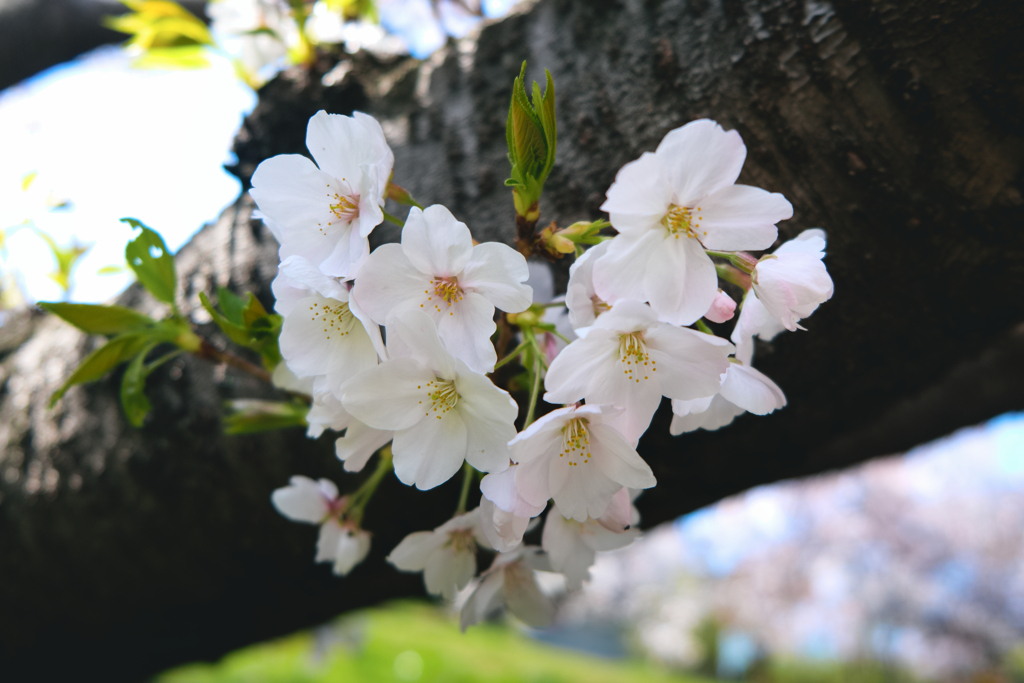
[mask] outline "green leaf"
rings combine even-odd
[[[157,321],[133,310],[124,307],[54,302],[38,302],[39,307],[56,315],[86,333],[104,335],[108,336],[130,331],[143,329],[155,325]]]
[[[184,45],[182,46],[151,48],[132,61],[132,67],[138,69],[194,70],[210,67],[207,48],[202,45]]]
[[[152,338],[147,334],[135,332],[130,332],[116,337],[86,357],[63,386],[58,389],[51,397],[49,404],[50,408],[62,397],[71,386],[96,381],[123,362],[131,358],[152,343]]]
[[[217,292],[218,300],[218,304],[225,317],[234,324],[244,327],[245,324],[243,316],[243,312],[246,307],[246,300],[223,287],[219,287]]]
[[[546,88],[542,94],[539,83],[534,82],[532,88],[532,101],[525,88],[525,73],[526,63],[524,62],[519,76],[515,78],[506,130],[506,137],[511,167],[511,178],[504,183],[515,188],[517,212],[524,213],[540,198],[544,183],[554,165],[557,140],[557,128],[555,120],[555,90],[550,72],[546,70]]]
[[[255,295],[250,292],[244,301],[236,295],[222,288],[219,293],[219,302],[225,310],[223,314],[213,307],[205,293],[200,292],[200,301],[216,323],[229,339],[235,343],[254,350],[261,354],[265,367],[272,370],[281,362],[281,358],[278,341],[283,320],[282,316],[267,313]]]
[[[145,358],[157,343],[151,343],[146,346],[131,360],[123,376],[120,391],[120,398],[123,410],[130,424],[135,427],[140,427],[153,406],[144,393],[146,379],[151,371],[145,364]]]
[[[205,293],[200,292],[199,297],[202,305],[212,317],[214,321],[231,341],[243,346],[248,346],[250,339],[249,333],[243,325],[234,323],[223,315],[213,307]]]
[[[245,306],[242,312],[243,323],[247,328],[251,328],[255,322],[269,315],[261,303],[252,292],[248,292]]]
[[[258,400],[235,400],[225,402],[225,409],[231,413],[224,417],[225,433],[234,435],[260,432],[287,428],[307,426],[306,417],[309,407],[300,401],[281,402]]]
[[[120,219],[134,228],[141,229],[142,233],[127,245],[125,252],[128,265],[134,272],[139,282],[159,300],[170,304],[176,309],[175,297],[176,275],[174,260],[160,235],[137,220],[130,218]]]

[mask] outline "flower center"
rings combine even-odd
[[[592,458],[589,441],[588,419],[584,418],[571,418],[563,428],[563,448],[559,454],[559,458],[569,456],[569,466],[577,466],[581,463],[586,464]]]
[[[682,235],[699,239],[698,234],[702,217],[699,213],[703,210],[699,207],[695,210],[689,207],[682,207],[672,204],[661,222],[668,232],[677,239]],[[696,210],[698,215],[693,217]]]
[[[472,529],[460,529],[449,532],[449,542],[454,552],[458,553],[465,552],[475,552],[476,548],[475,539]]]
[[[649,379],[649,372],[656,372],[656,361],[650,358],[641,332],[633,332],[620,335],[619,353],[621,362],[625,364],[624,373],[628,379],[633,379],[639,384],[641,375],[644,380]]]
[[[351,313],[348,303],[340,302],[319,304],[315,302],[309,307],[312,314],[311,320],[322,324],[327,339],[331,339],[332,335],[342,338],[350,333],[356,321],[355,316]]]
[[[461,396],[457,393],[454,380],[445,380],[440,378],[436,378],[425,385],[427,392],[427,396],[430,401],[431,406],[429,411],[425,412],[425,416],[429,415],[431,410],[434,412],[437,419],[441,420],[443,415],[455,407]],[[420,386],[416,388],[424,388]]]
[[[592,304],[592,308],[595,318],[608,311],[611,310],[611,306],[599,298],[596,295],[591,298]]]
[[[334,195],[335,203],[330,204],[330,209],[334,216],[343,222],[350,223],[359,216],[358,195],[347,195],[336,193]]]

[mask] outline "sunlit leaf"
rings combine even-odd
[[[117,275],[128,272],[130,270],[125,266],[109,265],[101,268],[97,270],[97,275]]]
[[[134,272],[139,282],[159,300],[175,306],[176,274],[174,260],[160,235],[137,220],[130,218],[120,219],[134,228],[140,228],[142,233],[126,246],[125,254],[128,265]]]
[[[150,371],[145,365],[145,358],[156,344],[152,343],[142,349],[132,360],[128,365],[122,379],[120,394],[121,404],[129,423],[136,427],[140,427],[152,407],[144,392],[146,378]]]
[[[23,176],[21,183],[21,190],[27,192],[32,184],[38,176],[38,171],[32,171]]]
[[[86,333],[102,335],[113,335],[148,328],[158,323],[151,318],[126,307],[56,302],[38,302],[39,307],[56,315]]]
[[[146,51],[132,62],[132,67],[140,69],[157,69],[180,70],[200,69],[209,67],[210,63],[206,48],[200,45],[188,45],[190,46],[152,48]]]
[[[66,392],[71,386],[96,381],[123,362],[128,360],[152,343],[151,337],[143,333],[133,332],[121,335],[111,340],[85,358],[67,381],[51,397],[49,404],[51,408]]]

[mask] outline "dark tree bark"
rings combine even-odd
[[[125,41],[128,36],[101,26],[103,16],[123,14],[127,8],[117,0],[0,0],[0,91],[38,72],[66,61],[101,45]],[[183,0],[179,3],[201,16],[207,0]]]
[[[322,80],[329,58],[314,75],[290,71],[266,86],[236,141],[237,175],[246,182],[258,162],[272,154],[302,152],[306,121],[316,110],[371,112],[382,120],[396,153],[396,181],[426,203],[443,202],[482,239],[512,240],[514,224],[503,138],[510,84],[524,58],[533,77],[550,67],[558,89],[559,158],[541,203],[542,223],[593,218],[619,166],[656,146],[665,131],[705,115],[741,132],[749,150],[741,181],[785,194],[795,205],[795,217],[781,226],[782,240],[814,225],[826,228],[836,295],[807,321],[810,333],[785,334],[758,348],[757,364],[787,392],[789,406],[771,417],[744,416],[722,432],[668,437],[669,408],[665,403],[640,447],[660,482],[638,502],[646,525],[658,523],[754,485],[821,472],[906,448],[1024,405],[1024,303],[1018,295],[1024,285],[1022,93],[1021,16],[1011,3],[908,1],[899,3],[702,0],[540,0],[531,10],[485,28],[479,41],[457,45],[427,64],[359,58]],[[271,395],[246,378],[187,357],[149,379],[155,414],[140,431],[127,427],[117,405],[118,377],[70,392],[55,410],[46,410],[46,398],[95,342],[52,320],[32,316],[7,326],[0,409],[0,668],[17,672],[105,671],[108,679],[128,679],[320,621],[343,611],[422,591],[420,576],[395,573],[382,558],[407,533],[441,524],[454,510],[458,481],[421,494],[388,477],[365,520],[374,535],[372,555],[345,580],[312,563],[315,530],[281,520],[268,505],[269,493],[295,473],[333,478],[349,489],[359,478],[344,475],[327,438],[312,443],[293,431],[245,438],[220,435],[219,404],[224,397]],[[197,311],[197,294],[223,284],[256,291],[268,302],[276,246],[242,199],[180,252],[184,310]],[[398,231],[381,228],[375,239],[395,239]],[[125,299],[146,302],[135,289]]]

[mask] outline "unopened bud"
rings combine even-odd
[[[703,317],[713,322],[718,323],[723,323],[733,318],[735,314],[736,303],[730,296],[720,289],[719,289],[710,307]]]

